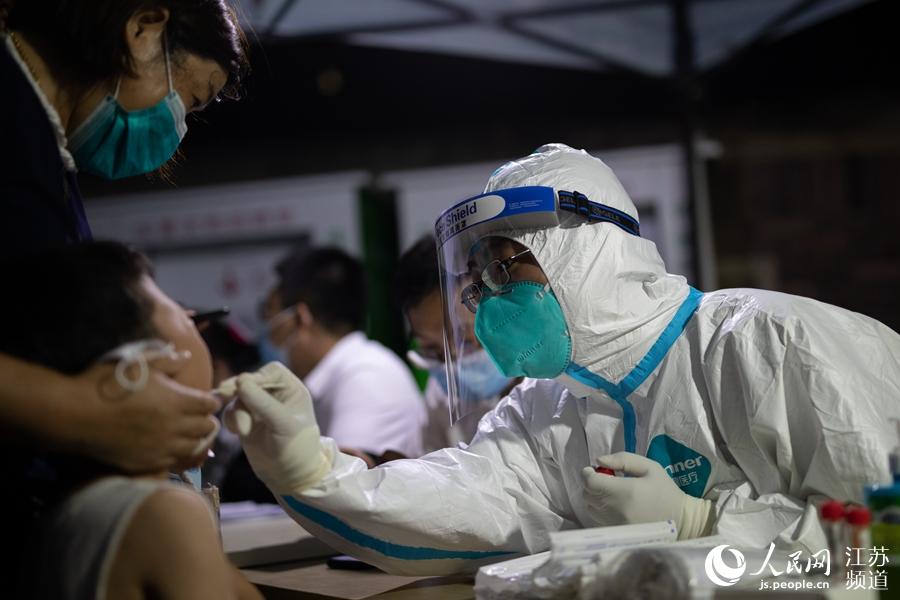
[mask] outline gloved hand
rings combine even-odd
[[[596,473],[592,467],[585,467],[582,473],[589,513],[599,526],[616,525],[661,521],[671,519],[675,521],[678,531],[678,539],[691,539],[709,534],[713,524],[714,508],[712,501],[692,497],[680,490],[661,465],[651,459],[632,453],[621,452],[597,458],[599,465],[624,473],[626,477]]]
[[[276,494],[297,494],[319,482],[330,470],[332,463],[331,452],[320,444],[320,433],[314,414],[310,395],[303,383],[281,363],[272,362],[253,373],[246,373],[223,382],[216,391],[223,396],[237,395],[237,399],[226,408],[225,422],[228,429],[239,435],[247,457],[257,475]]]

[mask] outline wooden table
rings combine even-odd
[[[324,599],[359,600],[371,598],[402,600],[428,599],[443,600],[462,600],[474,598],[474,579],[470,577],[407,577],[390,575],[377,570],[356,570],[330,569],[325,563],[325,558],[338,553],[307,532],[287,515],[283,513],[263,514],[235,520],[223,520],[221,530],[224,549],[229,558],[261,591],[266,598],[275,600]]]
[[[322,560],[315,560],[241,569],[249,580],[257,585],[267,600],[333,599],[350,600],[378,599],[405,600],[474,600],[473,579],[469,577],[410,577],[390,575],[377,570],[361,571],[332,569],[326,566]]]

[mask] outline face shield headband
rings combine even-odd
[[[444,340],[451,421],[455,421],[465,415],[467,406],[461,399],[461,390],[469,388],[466,384],[467,371],[463,357],[482,349],[474,333],[475,315],[464,303],[465,297],[463,291],[471,288],[476,271],[480,274],[479,266],[472,263],[472,251],[482,238],[558,226],[563,222],[569,225],[581,219],[585,224],[610,223],[632,235],[640,236],[639,220],[625,212],[592,200],[577,191],[559,190],[546,186],[527,186],[492,191],[459,202],[440,215],[435,224],[444,322]]]

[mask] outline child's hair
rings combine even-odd
[[[71,374],[82,372],[106,352],[126,342],[157,336],[152,323],[153,301],[140,290],[141,277],[152,275],[150,264],[141,254],[119,243],[107,242],[89,242],[0,262],[0,273],[4,278],[3,292],[0,297],[0,352]],[[82,456],[55,454],[31,441],[27,447],[6,447],[0,461],[5,483],[0,506],[5,521],[2,530],[3,548],[0,554],[6,581],[21,586],[30,583],[17,581],[21,566],[31,559],[29,545],[46,514],[72,491],[84,483],[114,469]],[[60,419],[58,414],[46,414],[45,419]]]
[[[90,242],[31,255],[7,262],[0,267],[6,283],[0,298],[0,352],[43,365],[67,374],[81,373],[106,352],[129,341],[155,337],[155,330],[152,324],[153,305],[151,299],[140,290],[139,283],[142,276],[153,276],[150,264],[143,255],[124,245],[114,242]]]

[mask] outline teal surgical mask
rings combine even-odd
[[[525,376],[535,378],[550,379],[562,374],[571,361],[572,343],[560,305],[548,285],[527,281],[508,283],[496,292],[487,292],[479,302],[475,319],[475,334],[478,339],[499,370],[507,377]]]
[[[117,83],[115,93],[107,96],[99,105],[70,136],[68,146],[79,169],[109,179],[117,179],[155,171],[172,157],[186,132],[186,111],[180,96],[173,88],[168,51],[166,47],[165,52],[166,69],[168,80],[168,94],[158,103],[148,108],[131,111],[125,110],[117,100],[121,80]]]

